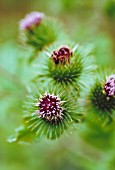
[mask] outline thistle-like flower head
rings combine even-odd
[[[74,100],[70,94],[66,94],[65,92],[60,91],[59,87],[57,86],[54,87],[50,85],[50,89],[48,84],[47,83],[47,87],[41,87],[33,89],[34,88],[31,89],[30,96],[26,102],[25,105],[25,110],[26,114],[23,119],[24,127],[24,132],[27,128],[27,136],[28,136],[33,133],[34,137],[39,137],[44,134],[48,139],[55,139],[62,135],[65,131],[66,130],[72,127],[73,127],[74,123],[80,122],[79,121],[80,115],[78,110],[78,107],[75,100]],[[19,140],[19,136],[21,132],[20,130],[19,133],[16,137],[16,140]]]
[[[39,103],[37,103],[38,107],[40,108],[38,113],[39,115],[39,117],[43,118],[49,121],[56,121],[57,119],[61,119],[62,117],[62,113],[61,100],[58,96],[54,96],[52,93],[51,95],[46,93],[43,97],[42,95],[40,99],[39,98]]]
[[[40,54],[39,58],[34,62],[36,62],[34,66],[36,67],[37,74],[38,74],[36,79],[35,77],[35,81],[39,81],[41,79],[44,81],[49,81],[55,85],[56,84],[60,85],[63,88],[61,89],[65,88],[70,92],[71,92],[77,96],[79,95],[81,85],[82,85],[86,86],[87,84],[88,78],[92,77],[92,73],[95,69],[96,68],[94,62],[94,57],[92,54],[91,49],[88,48],[90,47],[82,47],[70,41],[63,41],[61,42],[57,42],[51,46],[47,48],[47,50]],[[41,71],[38,70],[39,66],[41,69]],[[75,89],[75,94],[74,92]]]
[[[41,22],[44,17],[44,13],[38,12],[31,12],[31,13],[26,15],[25,18],[20,21],[20,29],[23,30],[28,30],[32,28],[32,27],[36,25],[40,25]]]
[[[91,89],[89,96],[90,106],[89,104],[90,111],[90,115],[88,119],[90,119],[91,123],[93,119],[94,120],[96,124],[103,126],[108,124],[112,122],[114,120],[115,106],[115,96],[114,98],[115,90],[115,81],[114,74],[111,74],[109,73],[110,76],[106,76],[108,75],[107,71],[100,72],[98,72],[97,78],[94,84]],[[95,116],[92,118],[90,117]],[[96,122],[97,120],[97,124]]]
[[[108,77],[107,78],[104,88],[105,91],[107,96],[110,97],[111,96],[115,96],[115,74],[112,75]]]
[[[44,13],[40,12],[32,12],[28,14],[27,14],[24,19],[21,20],[19,24],[20,34],[20,40],[26,45],[30,45],[28,46],[34,47],[35,51],[40,51],[42,50],[56,41],[59,40],[66,39],[64,40],[68,39],[67,36],[64,31],[61,24],[56,20],[52,18],[48,17],[46,17]],[[35,58],[33,57],[32,57],[33,59]]]
[[[60,64],[58,63],[63,64],[65,65],[67,61],[70,65],[70,57],[72,56],[72,52],[70,48],[68,47],[62,47],[57,51],[53,51],[53,54],[51,55],[52,59],[53,60],[55,64]]]

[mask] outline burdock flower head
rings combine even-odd
[[[81,88],[80,89],[81,85],[87,86],[87,81],[88,81],[86,77],[88,76],[88,78],[92,77],[92,73],[96,68],[94,59],[91,53],[91,49],[84,47],[79,46],[79,44],[75,44],[75,43],[68,40],[69,41],[62,41],[54,43],[54,44],[46,49],[39,58],[35,65],[37,73],[38,75],[38,65],[40,65],[41,71],[40,76],[37,75],[36,80],[39,81],[40,79],[46,81],[50,81],[51,83],[52,84],[57,85],[55,84],[61,85],[60,88],[67,88],[65,89],[72,92],[72,93],[76,92],[75,96],[78,96]]]
[[[70,58],[72,57],[72,53],[71,49],[67,46],[66,47],[62,47],[57,51],[53,51],[53,53],[51,57],[52,57],[52,59],[56,65],[60,63],[61,64],[65,65],[67,61],[70,65]]]
[[[55,139],[62,135],[65,131],[66,130],[73,126],[73,124],[78,122],[79,121],[80,115],[77,110],[78,106],[77,107],[76,102],[70,94],[66,94],[64,91],[60,91],[59,87],[57,86],[54,87],[50,85],[50,89],[49,86],[35,89],[34,93],[31,93],[30,97],[26,103],[26,107],[25,112],[27,113],[24,117],[23,121],[24,125],[28,130],[28,131],[33,133],[38,137],[42,135],[46,135],[45,136],[50,139]]]
[[[106,82],[105,79],[105,78],[108,73],[106,71],[104,72],[98,72],[98,78],[96,79],[94,84],[91,89],[89,96],[90,105],[89,106],[90,110],[90,114],[91,114],[88,118],[91,122],[96,121],[94,122],[100,126],[104,126],[110,123],[111,123],[114,118],[115,108],[115,75],[113,74],[107,77]],[[91,117],[94,116],[94,119]],[[103,85],[104,80],[105,82]]]
[[[21,20],[19,26],[20,24],[20,29],[23,30],[30,30],[32,27],[38,25],[36,26],[40,25],[41,22],[44,16],[44,13],[38,12],[31,12],[31,13],[26,15],[24,19]]]
[[[41,12],[32,12],[24,16],[26,17],[22,19],[19,24],[20,38],[21,38],[20,40],[26,45],[27,45],[31,46],[35,48],[35,51],[40,51],[49,46],[53,43],[57,41],[58,40],[67,39],[67,36],[64,31],[61,24],[56,21],[55,19],[45,16],[45,14]],[[33,58],[34,60],[34,57]]]
[[[60,98],[58,96],[54,96],[54,94],[49,94],[45,93],[45,95],[40,98],[38,103],[37,104],[38,108],[39,106],[39,112],[38,110],[39,117],[40,117],[47,120],[47,121],[51,121],[54,122],[58,120],[58,119],[62,119],[62,114],[63,116],[61,104],[62,103]]]
[[[114,96],[115,96],[115,74],[112,75],[108,77],[107,78],[104,88],[105,91],[107,96],[109,97]]]

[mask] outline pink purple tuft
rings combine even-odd
[[[62,118],[63,113],[62,115],[61,101],[59,97],[53,95],[53,94],[51,95],[46,93],[45,95],[41,97],[39,101],[38,106],[40,108],[39,111],[39,117],[41,117],[49,121],[56,120],[59,118]]]
[[[115,96],[115,74],[112,75],[108,77],[107,78],[106,83],[104,87],[105,93],[106,91],[107,96]]]
[[[21,30],[28,30],[32,28],[32,27],[36,25],[40,25],[41,22],[44,17],[44,13],[38,12],[32,12],[28,14],[27,14],[24,19],[21,20],[19,24]]]

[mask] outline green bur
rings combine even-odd
[[[36,50],[34,51],[40,51],[42,50],[56,41],[59,40],[67,39],[67,35],[64,32],[61,24],[56,21],[56,20],[52,18],[44,17],[39,25],[36,25],[31,28],[32,29],[22,30],[20,32],[20,38],[22,43],[26,45],[28,45],[34,49]]]
[[[48,85],[47,86],[43,88],[41,85],[39,88],[32,88],[32,90],[27,99],[27,100],[24,105],[24,112],[25,114],[23,118],[23,128],[19,129],[16,134],[16,136],[9,138],[8,142],[17,142],[24,141],[28,142],[33,141],[37,138],[38,139],[43,136],[46,136],[47,138],[52,140],[55,139],[59,138],[64,132],[69,130],[70,131],[74,126],[74,124],[78,123],[82,115],[81,112],[79,115],[79,106],[77,106],[77,103],[70,95],[60,91],[58,87],[52,87]],[[49,120],[45,118],[47,117],[41,117],[39,113],[40,113],[40,108],[39,104],[38,104],[41,99],[41,96],[45,94],[46,94],[46,90],[47,92],[47,94],[58,96],[60,99],[60,108],[61,106],[62,115],[61,117],[57,117],[57,119]],[[45,109],[46,109],[48,105],[47,101],[46,103],[44,102],[45,106],[46,104]]]
[[[113,126],[115,114],[115,96],[108,96],[105,91],[104,89],[106,81],[104,77],[103,78],[97,79],[95,83],[92,87],[89,95],[89,99],[88,112],[89,112],[87,116],[87,120],[93,125],[91,126],[95,126],[100,129],[104,129],[108,131],[109,130],[114,129]],[[103,73],[104,76],[105,73]]]
[[[91,92],[91,97],[90,95],[92,103],[100,113],[105,114],[111,115],[112,113],[115,109],[115,97],[113,96],[108,97],[104,91],[102,84],[101,84],[97,82]]]
[[[85,86],[86,87],[89,82],[89,79],[91,79],[94,72],[96,68],[95,61],[92,51],[89,47],[90,46],[83,47],[70,41],[62,42],[57,42],[53,45],[46,49],[47,50],[39,54],[38,58],[36,59],[34,63],[35,71],[35,75],[37,75],[33,80],[34,83],[42,81],[43,82],[49,82],[55,86],[56,85],[57,85],[63,90],[61,91],[65,90],[68,94],[68,92],[71,93],[72,91],[72,95],[77,95],[78,97],[81,89],[81,87]],[[70,58],[70,62],[61,63],[57,64],[52,60],[52,55],[56,50],[57,52],[62,48],[64,48],[67,47],[72,51],[72,55]]]

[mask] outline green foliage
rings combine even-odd
[[[10,143],[19,143],[21,144],[24,143],[22,144],[27,143],[34,141],[35,136],[33,132],[29,131],[26,127],[22,126],[18,128],[14,131],[16,131],[16,135],[14,136],[10,136],[7,141]]]
[[[114,0],[110,0],[106,2],[105,7],[105,12],[108,17],[112,19],[115,19],[115,1]]]

